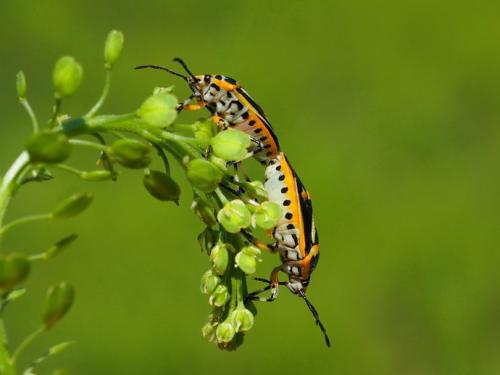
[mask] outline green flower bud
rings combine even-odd
[[[227,164],[227,162],[223,159],[216,156],[212,154],[209,158],[210,162],[212,162],[220,171],[224,173],[228,169]]]
[[[109,152],[110,156],[120,164],[125,167],[133,169],[141,169],[146,167],[152,162],[151,147],[135,139],[119,139],[112,144]]]
[[[122,32],[115,30],[111,30],[108,34],[105,44],[104,52],[105,68],[110,70],[116,62],[120,56],[122,49],[124,41],[124,37]]]
[[[249,246],[245,246],[239,251],[247,255],[255,257],[256,259],[260,261],[260,259],[259,259],[262,253],[260,249],[255,246],[251,245]]]
[[[236,199],[225,204],[225,206],[218,212],[217,219],[228,232],[232,233],[236,233],[240,231],[240,229],[245,228],[249,226],[251,222],[251,216],[250,212],[243,201]]]
[[[5,290],[10,289],[16,285],[22,282],[26,279],[29,274],[30,270],[30,264],[27,258],[21,255],[12,254],[5,256],[0,256],[0,289]]]
[[[7,293],[4,298],[5,302],[10,302],[22,297],[26,292],[26,288],[17,288],[19,289],[15,289]]]
[[[244,187],[249,195],[250,195],[250,197],[259,199],[263,200],[267,200],[268,198],[268,194],[262,182],[260,181],[253,181],[245,183]]]
[[[60,353],[67,349],[70,346],[74,344],[74,342],[62,342],[51,347],[48,351],[48,355],[55,355]]]
[[[78,238],[78,234],[71,234],[58,241],[47,250],[44,255],[44,259],[47,260],[53,258],[58,255],[66,249]]]
[[[215,155],[227,161],[242,160],[246,155],[251,143],[250,137],[245,133],[238,130],[228,129],[217,134],[211,141],[212,148]]]
[[[220,242],[215,246],[213,247],[210,253],[210,259],[212,267],[215,273],[219,275],[223,275],[226,269],[228,264],[229,258],[228,250],[226,244]]]
[[[145,187],[150,194],[157,199],[161,201],[173,201],[178,204],[179,197],[181,192],[179,186],[170,176],[163,172],[154,170],[145,174],[143,178],[143,183]]]
[[[214,342],[216,338],[216,330],[217,324],[214,324],[210,322],[207,322],[202,328],[202,336],[210,342]]]
[[[254,316],[251,311],[245,308],[238,308],[234,310],[230,317],[231,320],[236,332],[244,332],[248,331],[253,327],[254,323]]]
[[[74,300],[74,288],[66,282],[62,282],[49,288],[46,298],[42,317],[42,321],[44,322],[46,329],[49,329],[56,323],[64,317],[72,305]]]
[[[214,212],[213,208],[209,205],[203,200],[198,197],[193,200],[191,207],[204,223],[210,227],[214,226],[217,222]]]
[[[66,199],[57,205],[52,212],[53,217],[57,219],[68,218],[75,216],[81,213],[89,206],[93,199],[93,194],[86,192],[84,193],[78,193],[71,196]]]
[[[137,115],[149,125],[157,127],[166,127],[173,123],[177,116],[177,112],[176,107],[178,104],[177,98],[173,95],[167,92],[164,92],[159,94],[153,95],[146,99],[138,110]]]
[[[223,174],[214,164],[204,159],[200,158],[191,160],[187,165],[187,177],[190,182],[197,188],[201,190],[206,192],[210,192],[216,189],[218,185],[222,180]]]
[[[193,126],[193,131],[196,139],[207,142],[207,146],[209,144],[210,140],[215,134],[215,129],[214,125],[212,121],[204,121],[202,122],[196,122]]]
[[[211,270],[206,271],[201,278],[201,282],[200,289],[203,294],[212,294],[220,283],[220,278]]]
[[[59,99],[73,95],[76,92],[80,85],[82,80],[83,72],[82,66],[72,57],[68,56],[64,56],[57,61],[53,73],[53,83],[55,91],[55,97]]]
[[[236,332],[233,326],[230,322],[224,322],[217,326],[216,333],[217,341],[221,343],[226,343],[230,342],[233,338]]]
[[[19,71],[16,76],[16,84],[17,94],[19,99],[26,99],[27,87],[25,76],[23,72]]]
[[[209,303],[210,305],[219,307],[223,306],[228,302],[230,297],[227,286],[223,285],[218,285],[214,292],[212,294],[209,298]]]
[[[266,201],[258,206],[253,216],[253,225],[261,228],[266,230],[272,228],[276,226],[282,214],[282,210],[280,206],[273,202]]]
[[[257,261],[255,257],[247,254],[241,251],[236,255],[235,260],[236,264],[245,274],[250,275],[255,273]]]
[[[30,157],[30,161],[33,163],[45,163],[50,164],[59,163],[67,159],[71,152],[71,146],[67,138],[64,134],[58,133],[41,132],[33,135],[26,145],[26,149]]]
[[[81,172],[80,176],[83,180],[92,182],[96,182],[105,181],[111,179],[113,176],[112,172],[108,170],[96,170],[92,171],[85,171]]]

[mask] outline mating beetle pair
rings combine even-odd
[[[280,150],[278,139],[262,109],[239,84],[236,80],[222,75],[194,75],[180,58],[173,59],[182,65],[188,75],[182,74],[161,66],[153,65],[144,65],[136,67],[136,69],[150,68],[164,70],[185,80],[192,91],[192,95],[179,105],[178,110],[197,110],[205,107],[211,112],[213,121],[222,129],[234,128],[249,134],[253,144],[251,153],[260,163],[266,166],[266,178],[265,185],[270,201],[278,204],[283,207],[283,213],[272,233],[276,242],[268,245],[254,238],[248,233],[243,233],[247,238],[261,249],[280,253],[282,264],[274,269],[269,280],[256,279],[268,283],[266,287],[249,294],[249,300],[272,301],[276,299],[279,285],[286,285],[292,293],[304,299],[324,335],[327,346],[330,346],[330,340],[316,310],[306,296],[306,291],[310,281],[310,277],[319,259],[319,248],[318,235],[314,222],[310,196],[286,157]],[[281,270],[288,275],[288,282],[279,282],[278,275]],[[267,298],[257,296],[266,290],[271,290],[271,296]]]

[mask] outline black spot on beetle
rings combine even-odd
[[[283,194],[287,192],[288,191],[288,187],[284,187],[281,189],[281,193],[283,193]]]
[[[275,170],[276,168],[276,171],[280,171],[281,169],[281,165],[277,165],[279,166],[276,166]]]
[[[278,179],[280,180],[278,181],[283,181],[285,179],[285,175],[280,175]]]
[[[259,133],[262,131],[262,128],[258,128],[254,130],[254,133],[258,134]]]
[[[245,120],[249,118],[249,113],[247,112],[243,112],[245,113],[242,113],[241,117]]]
[[[255,125],[256,121],[254,120],[250,120],[248,124],[250,126],[251,126]]]
[[[283,202],[283,206],[289,206],[291,203],[291,201],[289,200],[284,200]]]
[[[291,212],[287,212],[285,215],[285,218],[289,220],[291,220],[293,218],[293,214]]]
[[[295,228],[293,224],[288,224],[287,226],[287,230],[288,228],[290,230]]]
[[[214,76],[216,77],[215,78],[219,80],[223,79],[221,78],[223,77],[219,74]]]

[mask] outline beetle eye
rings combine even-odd
[[[209,83],[211,79],[210,75],[205,75],[204,77],[204,81],[207,83]]]

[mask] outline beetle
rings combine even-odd
[[[316,267],[319,259],[319,243],[318,232],[314,223],[311,196],[282,151],[277,156],[269,162],[265,172],[266,178],[264,185],[268,193],[269,201],[279,204],[284,209],[276,226],[272,231],[272,235],[276,241],[270,245],[265,244],[245,232],[244,235],[252,242],[261,249],[279,253],[282,263],[273,269],[269,280],[257,278],[257,280],[267,282],[269,285],[248,295],[248,300],[273,301],[278,297],[279,285],[285,285],[294,294],[303,298],[324,335],[326,344],[330,347],[330,341],[325,328],[320,319],[317,311],[306,296],[306,291],[310,282],[311,274]],[[289,281],[285,282],[279,282],[279,271],[287,273]],[[266,290],[271,290],[271,295],[267,298],[257,296]]]
[[[205,107],[211,112],[213,121],[223,129],[231,127],[247,133],[250,137],[254,145],[249,156],[253,156],[262,164],[266,165],[279,154],[280,148],[278,139],[263,110],[237,81],[229,77],[219,74],[194,75],[180,57],[173,60],[180,63],[187,73],[187,76],[159,65],[145,65],[137,66],[136,69],[150,68],[163,70],[182,78],[187,82],[193,94],[178,106],[178,111],[187,110],[192,111]]]

